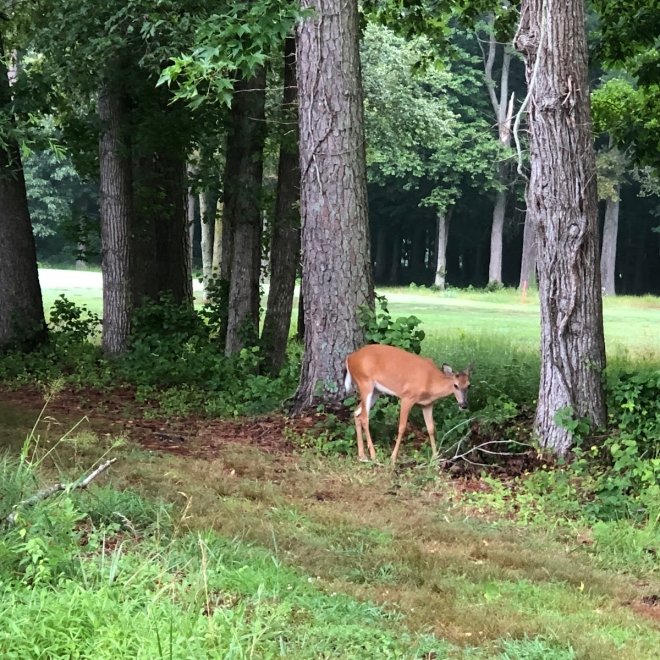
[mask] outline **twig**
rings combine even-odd
[[[75,481],[68,484],[60,483],[52,485],[40,491],[15,505],[12,512],[3,520],[3,524],[9,526],[15,525],[19,509],[23,507],[31,506],[39,502],[52,496],[56,493],[62,491],[86,488],[94,479],[107,470],[109,466],[118,459],[114,458],[101,464],[82,480]]]
[[[472,448],[460,455],[457,452],[451,459],[445,459],[449,462],[454,462],[460,459],[467,460],[465,457],[476,451],[481,451],[488,454],[506,456],[519,454],[516,452],[495,452],[484,448],[491,445],[509,444],[513,444],[532,449],[534,448],[532,445],[510,440],[491,440],[493,441],[488,441]]]

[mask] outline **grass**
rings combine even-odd
[[[53,587],[6,580],[0,604],[0,651],[3,657],[63,657],[78,653],[79,657],[376,658],[615,658],[654,659],[660,640],[658,624],[636,613],[633,606],[660,587],[654,567],[630,551],[658,541],[658,529],[647,528],[645,538],[632,538],[630,528],[620,521],[618,538],[606,529],[531,524],[525,525],[480,511],[452,483],[425,467],[397,472],[303,451],[292,455],[262,452],[253,446],[223,445],[216,455],[200,458],[148,453],[125,444],[114,451],[121,457],[106,477],[110,484],[80,496],[75,505],[88,513],[97,531],[96,540],[75,551],[71,570]],[[103,436],[59,442],[61,431],[44,423],[37,427],[44,452],[57,445],[42,465],[51,482],[59,469],[78,475],[113,441]],[[131,521],[137,532],[120,531],[115,543],[102,542],[116,510]],[[15,417],[15,437],[32,425]],[[54,523],[66,508],[60,505],[48,513]],[[158,500],[171,501],[170,508],[160,513]],[[579,535],[590,533],[594,543],[583,544]],[[0,535],[0,576],[3,553]]]
[[[381,288],[377,291],[388,298],[393,317],[415,315],[421,319],[423,329],[432,342],[452,344],[461,343],[467,336],[480,338],[484,342],[501,339],[527,352],[537,352],[539,339],[539,310],[537,293],[532,290],[524,302],[518,291],[511,289],[489,292],[478,290],[451,290],[438,292],[423,288]],[[604,323],[608,357],[621,362],[629,357],[653,359],[660,362],[660,298],[649,296],[618,296],[604,298]],[[49,310],[54,300],[63,293],[78,305],[84,305],[98,314],[102,313],[101,289],[73,288],[64,290],[48,287],[48,277],[43,277],[42,290],[45,310]],[[294,316],[298,305],[294,304]]]

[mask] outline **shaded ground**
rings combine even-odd
[[[276,414],[252,420],[150,419],[151,407],[136,405],[131,389],[111,393],[62,391],[50,402],[38,430],[47,442],[56,440],[82,419],[79,429],[91,427],[99,441],[80,462],[87,466],[98,457],[104,438],[123,436],[149,452],[128,455],[114,466],[108,476],[118,488],[129,486],[183,504],[182,523],[199,531],[211,527],[230,537],[241,538],[272,550],[275,556],[309,575],[331,593],[341,591],[385,605],[397,611],[411,628],[428,630],[458,645],[483,649],[486,655],[503,639],[552,639],[568,645],[578,654],[555,657],[606,658],[653,658],[660,641],[660,609],[657,580],[651,577],[642,579],[598,568],[589,560],[589,535],[564,537],[500,525],[461,504],[466,494],[489,486],[473,475],[455,474],[451,480],[429,467],[404,465],[401,471],[301,453],[295,437],[311,432],[318,420],[314,415],[290,420]],[[20,445],[44,404],[39,390],[0,391],[0,447]],[[526,467],[524,463],[511,468],[515,474]]]

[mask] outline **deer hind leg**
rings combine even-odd
[[[377,393],[372,387],[371,391],[360,392],[361,402],[354,414],[358,445],[358,459],[363,462],[368,460],[365,454],[362,432],[364,430],[367,440],[368,447],[371,460],[376,460],[376,454],[369,427],[369,412],[373,405],[377,397]]]
[[[433,459],[436,459],[438,456],[435,440],[435,426],[433,416],[433,409],[432,405],[423,406],[422,410],[426,426],[429,436],[432,449],[432,453]]]
[[[405,399],[401,399],[400,408],[400,412],[398,432],[395,445],[391,457],[392,466],[394,466],[396,462],[402,438],[405,431],[410,411],[414,404],[413,401]]]

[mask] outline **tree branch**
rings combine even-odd
[[[109,468],[109,466],[118,459],[114,458],[103,463],[87,475],[84,479],[75,481],[68,484],[60,483],[49,486],[15,505],[12,512],[3,520],[3,524],[9,526],[15,525],[19,509],[23,507],[31,506],[54,495],[58,492],[68,490],[83,489],[87,487],[92,481]]]

